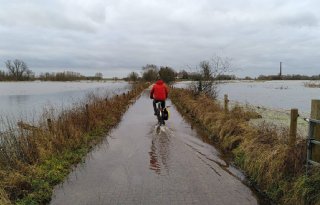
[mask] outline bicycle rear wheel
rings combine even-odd
[[[164,125],[165,125],[164,118],[163,120],[163,115],[160,101],[158,104],[157,102],[157,114],[158,124],[159,126]]]

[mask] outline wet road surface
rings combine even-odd
[[[152,102],[148,97],[147,90],[128,111],[124,116],[122,122],[110,134],[101,145],[95,148],[87,157],[84,163],[77,166],[64,183],[56,187],[51,205],[71,205],[136,204],[197,204],[232,205],[239,204],[243,205],[252,204],[258,204],[258,200],[253,192],[241,182],[242,175],[235,169],[229,166],[220,158],[217,150],[212,146],[203,142],[199,136],[174,108],[170,108],[170,118],[167,125],[158,130],[156,118],[153,114]],[[172,105],[169,100],[166,105]]]

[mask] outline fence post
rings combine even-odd
[[[229,103],[228,96],[226,93],[224,96],[224,110],[226,115],[229,111],[228,104]]]
[[[299,115],[298,113],[298,109],[291,109],[291,115],[290,128],[289,141],[289,145],[292,147],[294,147],[296,143],[297,129],[297,120]]]
[[[49,117],[47,120],[47,124],[49,132],[51,132],[52,134],[53,130],[52,121]]]
[[[320,100],[312,100],[311,107],[311,119],[313,119],[320,120]],[[312,155],[311,157],[314,161],[319,162],[320,162],[320,146],[318,145],[314,145],[313,143],[312,151]],[[314,134],[313,138],[318,141],[320,141],[320,125],[315,125],[314,130]]]

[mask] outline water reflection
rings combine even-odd
[[[166,127],[160,127],[159,133],[157,130],[152,134],[152,138],[150,150],[149,154],[150,158],[150,162],[149,169],[154,171],[157,174],[168,174],[169,172],[169,168],[171,140],[171,136]]]
[[[29,96],[27,95],[10,95],[9,97],[8,95],[9,104],[12,106],[19,106],[23,105],[27,100],[28,102]]]

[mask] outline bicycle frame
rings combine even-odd
[[[165,125],[165,121],[164,121],[162,112],[164,111],[162,111],[161,102],[157,102],[156,104],[157,112],[158,125],[161,126],[161,125]]]

